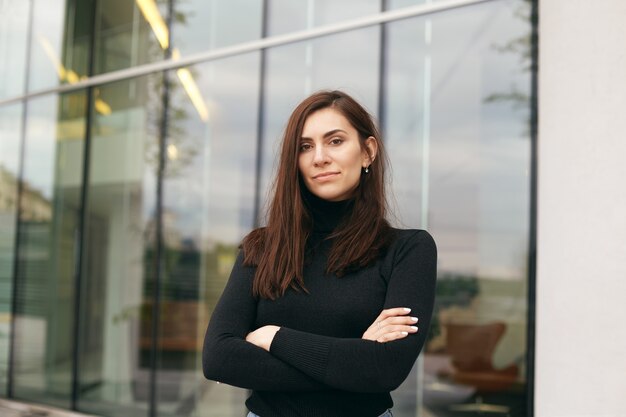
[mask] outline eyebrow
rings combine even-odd
[[[334,129],[327,132],[323,135],[323,138],[326,138],[340,132],[344,133],[348,133],[347,132],[341,129]],[[301,139],[304,140],[312,140],[312,138],[302,136]]]

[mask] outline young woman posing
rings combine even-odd
[[[432,238],[425,230],[404,230],[392,228],[386,220],[385,177],[385,154],[380,135],[369,113],[347,94],[337,91],[323,91],[314,94],[299,104],[290,117],[284,135],[273,196],[266,227],[254,230],[245,237],[230,278],[208,326],[203,349],[203,367],[205,378],[253,390],[246,403],[252,417],[294,416],[363,417],[391,416],[392,399],[390,395],[407,377],[425,341],[434,303],[437,250]]]

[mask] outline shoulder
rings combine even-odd
[[[437,246],[432,236],[426,230],[416,229],[393,229],[393,240],[385,259],[383,272],[388,278],[397,282],[413,282],[415,277],[419,277],[420,285],[434,286],[437,275]]]
[[[392,238],[391,247],[396,251],[400,249],[416,248],[419,247],[425,250],[434,251],[436,254],[436,244],[434,239],[428,231],[421,229],[403,229],[391,228],[391,232]]]
[[[392,228],[392,237],[390,246],[385,257],[385,263],[389,270],[394,270],[400,265],[411,268],[417,265],[431,269],[436,268],[437,258],[437,247],[434,239],[428,231],[420,229],[400,229]]]

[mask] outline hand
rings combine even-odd
[[[375,341],[383,343],[403,338],[412,333],[416,333],[419,329],[415,326],[419,318],[408,316],[411,310],[407,308],[390,308],[382,311],[380,315],[375,320],[373,324],[363,334],[362,339]]]
[[[264,349],[269,352],[270,347],[274,337],[276,333],[280,328],[279,326],[270,325],[266,325],[257,329],[246,336],[246,341]]]

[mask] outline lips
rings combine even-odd
[[[339,172],[323,172],[325,173],[321,173],[314,176],[313,179],[318,180],[322,180],[329,179],[339,174]]]

